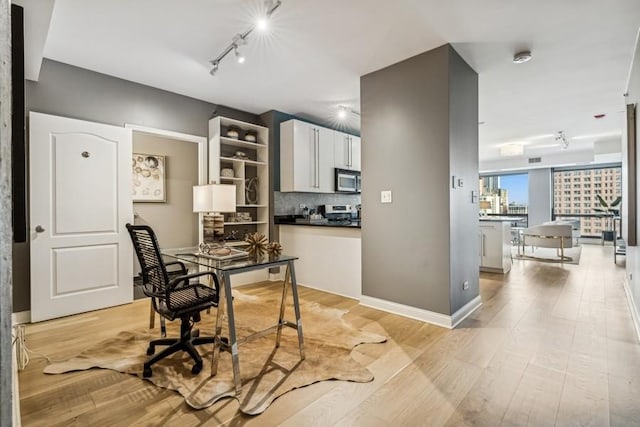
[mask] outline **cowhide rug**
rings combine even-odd
[[[275,348],[275,333],[240,346],[239,352],[242,392],[238,397],[241,412],[252,415],[261,413],[279,396],[291,390],[317,382],[332,379],[359,382],[373,381],[373,376],[368,370],[353,359],[350,354],[354,347],[363,343],[380,343],[386,340],[384,336],[355,329],[343,319],[345,312],[337,309],[324,308],[314,303],[301,302],[301,308],[306,359],[300,360],[296,330],[284,327],[280,348]],[[204,361],[204,368],[199,375],[191,375],[192,359],[184,353],[179,352],[153,365],[153,376],[147,379],[157,386],[177,391],[192,408],[200,409],[210,406],[222,398],[234,395],[230,352],[221,352],[217,376],[209,377],[212,351],[212,345],[201,345],[197,347]],[[97,367],[111,369],[142,377],[142,368],[146,357],[146,349],[149,341],[159,337],[159,330],[122,331],[116,336],[94,345],[73,358],[45,366],[44,373],[57,374]],[[279,299],[250,296],[234,290],[237,336],[241,337],[274,324],[278,318]],[[202,321],[197,324],[201,335],[212,335],[215,318],[215,309],[209,314],[203,313]],[[179,330],[179,321],[168,322],[168,337],[175,336]],[[288,307],[285,319],[294,320],[292,307]]]

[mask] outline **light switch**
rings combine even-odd
[[[392,203],[392,194],[391,190],[383,190],[385,191],[381,191],[381,203]]]

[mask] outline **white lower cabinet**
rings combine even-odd
[[[507,273],[511,268],[511,226],[509,222],[503,221],[480,221],[479,249],[480,265],[480,271]]]

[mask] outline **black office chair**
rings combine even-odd
[[[152,375],[151,365],[164,358],[178,351],[185,351],[194,359],[195,363],[192,369],[193,374],[199,373],[203,365],[202,359],[194,345],[214,343],[214,337],[200,337],[198,330],[192,331],[194,323],[200,321],[200,312],[211,307],[217,307],[219,296],[219,281],[214,272],[210,271],[179,275],[169,275],[159,250],[159,246],[154,232],[149,226],[125,224],[129,233],[142,270],[143,288],[144,293],[151,298],[153,309],[162,317],[171,321],[180,317],[181,323],[180,338],[163,338],[151,341],[147,350],[147,355],[154,355],[144,363],[143,377],[148,377]],[[198,283],[192,283],[191,280],[203,276],[209,276],[214,288]],[[169,346],[154,356],[155,347],[161,345]],[[180,270],[186,273],[187,269],[183,264]]]

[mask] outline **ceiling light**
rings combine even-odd
[[[259,18],[256,23],[256,28],[261,31],[265,31],[268,27],[268,19],[264,17],[260,18]]]
[[[238,63],[245,63],[245,57],[238,52],[238,47],[246,44],[248,36],[256,29],[262,30],[267,28],[269,19],[275,10],[282,4],[281,0],[267,0],[264,2],[265,6],[265,13],[264,17],[257,21],[255,25],[244,32],[236,34],[232,39],[231,43],[214,59],[209,62],[214,66],[210,71],[211,76],[216,74],[218,70],[220,62],[233,50],[235,53]]]
[[[524,152],[524,145],[520,143],[509,143],[511,144],[506,144],[500,147],[500,154],[503,156],[515,156],[522,155]]]
[[[524,63],[530,61],[532,57],[531,52],[529,51],[523,51],[515,54],[513,58],[513,63],[518,64]]]
[[[338,119],[343,120],[347,118],[347,108],[343,106],[340,106],[337,114]]]

